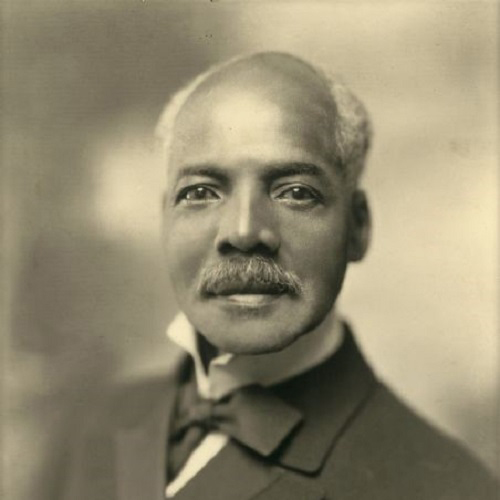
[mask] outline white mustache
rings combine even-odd
[[[273,260],[262,256],[252,256],[250,257],[231,257],[203,269],[199,282],[198,291],[204,295],[227,295],[233,293],[288,293],[294,295],[299,295],[303,289],[302,281],[292,272],[285,270]]]

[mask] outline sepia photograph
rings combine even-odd
[[[500,385],[498,323],[499,4],[495,1],[336,1],[6,0],[1,4],[1,249],[1,497],[10,500],[488,500],[500,498]]]

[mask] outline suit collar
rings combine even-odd
[[[345,324],[345,336],[342,346],[328,361],[308,372],[274,388],[275,394],[300,411],[304,418],[303,423],[277,451],[276,459],[282,466],[307,473],[313,473],[320,470],[329,452],[350,422],[360,410],[371,394],[375,385],[375,377],[363,358],[354,340],[349,327]]]
[[[221,500],[234,498],[234,491],[238,491],[238,498],[249,498],[265,483],[269,488],[271,483],[278,494],[274,498],[296,498],[292,492],[303,492],[297,498],[322,498],[322,492],[306,482],[301,482],[299,476],[287,474],[286,469],[304,473],[308,475],[318,472],[322,467],[330,451],[345,430],[370,397],[375,387],[376,379],[359,350],[348,326],[344,324],[344,340],[340,348],[329,360],[306,373],[271,388],[273,394],[281,400],[282,404],[303,417],[301,423],[283,443],[269,456],[261,456],[231,441],[204,469],[179,492],[176,500],[188,500],[202,497],[208,499],[206,490],[202,495],[204,485],[218,483],[218,489],[212,498]],[[279,427],[288,423],[274,415],[270,425]]]

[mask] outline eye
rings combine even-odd
[[[220,199],[220,197],[215,190],[206,186],[200,185],[195,186],[190,186],[185,188],[181,190],[176,198],[176,203],[182,203],[191,205],[208,203],[216,201]]]
[[[303,186],[299,186],[295,185],[280,190],[276,198],[292,204],[301,205],[312,205],[321,201],[321,197],[319,193],[315,190],[309,187]]]

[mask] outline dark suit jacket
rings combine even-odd
[[[482,500],[497,498],[497,485],[489,474],[457,443],[441,434],[404,405],[375,377],[358,350],[349,331],[340,350],[326,362],[306,373],[274,387],[273,391],[283,400],[303,412],[306,420],[270,458],[264,459],[232,441],[174,497],[179,500],[321,500],[403,500]],[[127,389],[107,402],[92,420],[87,421],[69,464],[64,498],[68,500],[159,500],[164,498],[168,427],[175,400],[178,372],[177,368],[167,379],[148,381]]]

